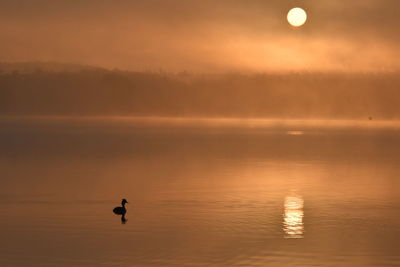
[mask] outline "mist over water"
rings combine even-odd
[[[131,265],[146,266],[309,266],[395,266],[400,264],[398,253],[400,230],[398,225],[400,202],[397,189],[400,184],[398,167],[400,138],[397,124],[386,122],[364,122],[357,125],[351,122],[293,121],[205,119],[85,118],[2,118],[0,130],[0,212],[5,215],[0,222],[1,241],[0,264],[4,266],[55,266]],[[122,225],[119,217],[112,214],[112,208],[118,205],[123,197],[127,199],[127,223]]]
[[[28,63],[5,65],[3,73],[0,66],[0,115],[17,116],[130,116],[240,118],[347,120],[394,120],[400,118],[400,96],[398,90],[400,79],[397,72],[368,73],[328,73],[308,72],[296,73],[208,74],[148,72],[131,72],[105,69],[76,65]]]

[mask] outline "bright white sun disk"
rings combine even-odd
[[[290,10],[287,15],[287,19],[290,24],[295,27],[297,27],[301,26],[305,23],[307,19],[307,15],[305,11],[301,8],[297,7]]]

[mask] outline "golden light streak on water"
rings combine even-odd
[[[302,131],[287,131],[286,133],[289,135],[302,135],[305,133]]]
[[[298,196],[286,196],[284,204],[284,208],[283,229],[285,238],[303,238],[304,230],[304,225],[303,221],[304,213],[303,209],[304,203],[302,197]]]

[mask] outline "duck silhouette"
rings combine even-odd
[[[121,204],[121,206],[119,207],[115,207],[113,210],[114,213],[118,215],[123,215],[123,216],[125,215],[127,210],[126,211],[125,204],[128,203],[126,199],[122,199]]]

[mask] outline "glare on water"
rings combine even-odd
[[[285,132],[289,135],[302,135],[305,133],[302,131],[298,131],[293,130]]]
[[[286,196],[284,203],[284,208],[283,229],[285,234],[285,238],[303,238],[304,228],[303,220],[304,214],[303,207],[304,203],[303,199],[299,196]]]

